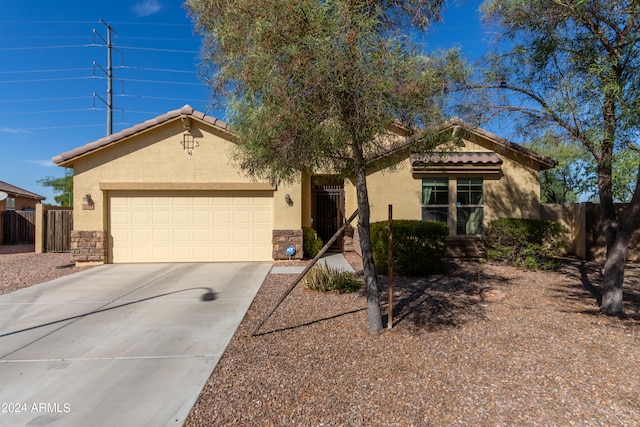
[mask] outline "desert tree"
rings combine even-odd
[[[61,206],[68,207],[73,206],[73,170],[66,168],[64,177],[54,177],[50,176],[36,181],[37,183],[45,187],[50,187],[56,195],[54,197],[55,202]]]
[[[556,166],[552,169],[540,171],[541,203],[556,203],[560,204],[575,203],[580,199],[589,199],[597,193],[597,178],[593,162],[588,152],[581,146],[552,134],[546,134],[539,138],[534,139],[526,144],[527,147],[556,161]]]
[[[464,83],[482,100],[482,109],[496,115],[507,115],[522,135],[539,136],[550,131],[587,151],[595,164],[601,222],[607,245],[607,252],[601,289],[600,310],[608,315],[622,313],[623,282],[625,261],[632,232],[638,228],[640,217],[640,197],[638,157],[633,155],[632,178],[633,195],[627,208],[620,215],[614,208],[614,167],[616,157],[638,150],[637,142],[640,106],[640,45],[640,3],[633,0],[485,0],[480,7],[485,21],[495,29],[497,36],[495,47],[486,57],[478,80]]]
[[[213,101],[224,107],[239,141],[238,164],[251,175],[278,183],[300,179],[303,173],[330,173],[354,179],[357,196],[359,234],[363,259],[369,331],[376,334],[382,329],[377,280],[374,269],[369,229],[370,211],[366,179],[368,158],[388,148],[389,141],[385,137],[392,125],[402,124],[409,132],[440,122],[446,60],[426,55],[411,44],[411,29],[424,29],[438,16],[442,0],[399,0],[187,0],[186,6],[197,30],[203,37],[203,76],[213,93]]]

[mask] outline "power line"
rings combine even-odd
[[[146,37],[140,37],[126,36],[122,36],[118,38],[120,39],[118,40],[135,40],[158,41],[185,41],[190,42],[197,41],[197,38],[168,38]]]
[[[92,25],[100,23],[100,21],[14,21],[0,20],[0,24],[5,25],[15,24],[16,25],[25,25],[36,24],[40,25],[45,24],[53,24],[58,25],[62,24],[67,25],[73,24]],[[153,26],[190,26],[192,25],[187,23],[183,24],[172,23],[148,22],[143,23],[139,22],[113,22],[113,24],[122,25],[127,25],[144,26],[148,25]]]
[[[9,103],[32,102],[39,102],[62,101],[74,100],[85,99],[93,99],[89,96],[83,96],[81,97],[69,97],[47,98],[42,98],[20,99],[10,99],[6,100],[0,99],[0,103]]]
[[[99,124],[88,124],[78,125],[60,126],[38,127],[29,127],[29,130],[48,130],[69,129],[76,128],[97,127],[103,127],[105,123],[101,123]]]
[[[113,68],[135,70],[148,71],[169,72],[180,73],[198,74],[197,73],[196,71],[182,70],[169,69],[153,68],[142,67],[122,66],[118,66]]]
[[[56,49],[76,48],[81,47],[101,47],[101,45],[93,44],[85,44],[83,45],[65,45],[43,46],[21,47],[12,47],[0,48],[0,51],[17,51],[23,50]]]
[[[146,25],[155,26],[168,26],[166,27],[172,26],[177,27],[175,26],[182,27],[190,27],[193,25],[189,23],[182,24],[174,23],[147,22],[143,24],[139,22],[113,22],[113,24],[120,25],[129,25],[142,26]]]
[[[53,73],[62,72],[85,71],[93,71],[93,68],[68,68],[66,69],[58,69],[36,70],[3,71],[0,71],[0,74],[15,74],[38,73]],[[173,69],[153,68],[142,67],[124,66],[116,66],[113,68],[122,69],[144,71],[170,72],[177,73],[197,74],[197,72],[192,70],[181,70]]]
[[[24,36],[0,36],[0,39],[7,40],[27,40],[25,39],[33,40],[37,40],[42,39],[51,40],[52,37],[49,35],[44,36],[26,35]],[[81,39],[86,40],[86,36],[64,36],[58,35],[54,37],[57,39]]]
[[[168,49],[152,48],[137,47],[129,46],[119,46],[120,49],[129,49],[133,50],[152,51],[163,52],[178,53],[182,53],[197,54],[201,53],[199,51],[177,50]]]
[[[128,114],[148,114],[154,116],[158,116],[162,114],[163,114],[163,112],[151,111],[147,111],[129,110],[125,110],[124,112]]]
[[[151,83],[165,84],[174,85],[183,85],[198,86],[202,86],[203,84],[201,83],[191,82],[187,82],[165,81],[152,80],[138,79],[118,79],[126,82],[130,82]]]
[[[114,95],[117,97],[146,99],[166,100],[177,101],[184,101],[185,99],[184,97],[180,98],[170,97],[145,96],[143,95],[135,95],[122,94],[118,95]],[[201,99],[193,99],[190,101],[195,102],[207,102],[207,100]]]
[[[33,111],[19,112],[14,111],[8,112],[0,112],[0,115],[4,116],[11,115],[18,115],[37,114],[41,114],[64,113],[74,112],[93,111],[104,111],[104,109],[90,108],[83,109],[78,109],[56,110]]]
[[[62,24],[94,24],[98,21],[0,21],[0,24],[4,25],[13,24],[19,25],[32,24],[57,24],[55,25]]]
[[[57,78],[35,79],[9,80],[0,80],[0,84],[3,83],[23,83],[40,82],[63,81],[78,80],[97,79],[95,78],[101,79],[101,77],[87,76],[81,76],[79,77],[65,77]]]
[[[37,73],[59,72],[82,71],[91,71],[94,69],[90,68],[70,68],[66,69],[60,69],[38,70],[31,70],[9,71],[0,71],[0,74],[14,74]]]
[[[78,104],[71,102],[65,105],[63,101],[87,100],[92,98],[87,96],[74,96],[70,97],[35,97],[27,99],[18,99],[10,100],[0,99],[0,103],[37,102],[54,108],[35,111],[16,112],[14,108],[3,107],[9,112],[0,112],[0,116],[35,115],[68,114],[69,118],[80,112],[89,114],[93,111],[105,111],[105,108],[73,108]],[[0,71],[0,77],[9,77],[9,80],[0,80],[0,84],[74,81],[81,80],[96,79],[105,80],[108,76],[102,76],[50,77],[56,73],[80,73],[84,74],[93,68],[36,69],[17,71],[8,71]],[[189,75],[189,77],[168,76],[172,79],[177,78],[187,81],[171,81],[148,79],[136,79],[116,78],[122,82],[161,84],[171,86],[182,86],[205,87],[202,83],[193,81],[192,75],[198,74],[195,70],[127,66],[123,65],[112,68],[124,70],[118,74],[146,76],[157,76],[159,72]],[[109,42],[102,40],[94,40],[89,44],[76,44],[72,41],[65,43],[64,38],[73,39],[79,38],[62,36],[57,38],[46,37],[48,41],[38,46],[25,46],[1,47],[0,51],[11,52],[24,52],[41,50],[72,49],[91,47],[109,47]],[[157,38],[156,37],[123,37],[118,40],[128,40],[131,46],[117,46],[123,50],[156,52],[174,54],[199,54],[198,50],[157,48],[151,47],[137,46],[135,40],[152,41],[158,41],[160,46],[172,44],[163,42],[169,41],[186,42],[197,42],[197,39],[177,38]],[[142,95],[143,96],[127,95],[123,93],[121,97],[145,100],[161,100],[185,102],[207,102],[204,100],[193,100],[188,97],[169,97]],[[30,127],[30,130],[49,130],[99,127],[105,124],[63,125],[58,124],[54,126]],[[63,24],[67,25],[78,24],[95,24],[95,21],[24,21],[20,22],[12,21],[11,24]],[[122,110],[122,114],[151,115],[158,115],[165,112],[133,110]],[[185,24],[173,24],[151,23],[147,25],[170,27],[186,27],[191,25]],[[123,121],[112,123],[118,130],[132,124]],[[150,103],[140,101],[140,106],[147,104],[155,109],[161,106],[160,102]],[[137,102],[122,101],[134,108]],[[66,87],[63,85],[50,84],[49,88]],[[121,25],[140,25],[140,23],[125,22]],[[181,43],[181,45],[189,48],[194,44]],[[23,40],[30,38],[37,39],[41,37],[18,37]],[[55,108],[69,105],[71,109]],[[136,74],[137,70],[146,74]],[[78,87],[84,87],[77,83],[73,83]],[[185,88],[181,92],[191,92]],[[83,113],[80,117],[90,117]],[[136,53],[128,52],[135,57]],[[53,104],[43,104],[49,101]],[[0,21],[1,25],[7,21]],[[156,44],[143,42],[142,44]],[[28,109],[26,105],[22,107]]]

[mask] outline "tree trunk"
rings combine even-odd
[[[623,298],[623,285],[625,264],[629,243],[633,233],[637,230],[640,223],[640,165],[636,178],[636,186],[633,197],[621,218],[620,223],[617,227],[612,227],[611,234],[611,244],[607,239],[607,252],[605,265],[603,274],[602,297],[600,305],[600,310],[604,313],[610,315],[617,315],[622,314],[623,310],[622,302]],[[612,201],[609,207],[612,212],[615,220],[615,211]],[[603,210],[602,217],[607,214]]]
[[[368,326],[370,333],[377,334],[381,332],[383,328],[379,299],[379,292],[377,278],[374,267],[373,254],[370,233],[370,209],[366,178],[366,167],[361,145],[354,143],[352,145],[354,153],[355,163],[355,184],[357,196],[358,212],[358,229],[363,262],[363,268],[365,279],[365,289],[367,304],[368,322]]]
[[[625,227],[621,227],[616,234],[613,244],[608,248],[603,275],[602,293],[600,307],[601,312],[610,315],[618,315],[622,313],[623,288],[624,272],[626,258],[628,250],[628,246],[631,235],[629,231],[624,230]]]

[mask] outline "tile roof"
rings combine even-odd
[[[9,184],[3,181],[0,181],[0,191],[6,192],[10,195],[26,197],[31,198],[38,200],[44,200],[46,197],[37,194]]]
[[[486,130],[474,125],[468,123],[457,117],[453,117],[445,122],[441,128],[441,130],[452,128],[459,127],[470,133],[474,133],[483,137],[491,140],[507,148],[525,155],[539,162],[542,170],[554,168],[557,164],[556,160],[551,159],[523,146],[510,141]]]
[[[414,153],[410,155],[410,160],[412,165],[423,164],[430,164],[450,166],[467,165],[496,166],[502,164],[503,162],[496,153],[490,152],[457,152],[453,153]]]
[[[53,162],[59,165],[75,158],[115,143],[126,138],[167,122],[183,116],[188,116],[209,124],[222,130],[232,133],[232,129],[229,124],[206,114],[198,111],[189,105],[186,105],[179,109],[173,110],[134,126],[87,144],[61,154],[52,158]]]
[[[52,158],[53,162],[62,166],[75,158],[116,143],[126,138],[182,116],[188,116],[209,124],[233,135],[233,129],[231,125],[194,109],[188,104],[179,109],[173,110],[149,120],[111,135],[66,152]],[[556,162],[549,158],[478,127],[465,122],[461,119],[455,117],[448,120],[436,128],[437,133],[450,129],[461,128],[468,132],[474,133],[483,137],[489,139],[502,146],[523,154],[540,163],[542,170],[556,167]],[[368,160],[372,161],[408,147],[422,136],[418,136],[389,148],[383,153],[371,156]]]
[[[370,161],[373,161],[411,147],[417,141],[423,138],[426,133],[438,133],[446,131],[450,129],[455,132],[456,128],[465,131],[469,133],[478,135],[495,143],[499,146],[503,147],[524,155],[534,160],[540,164],[541,170],[551,169],[558,165],[556,161],[527,148],[515,143],[483,129],[478,126],[470,124],[456,117],[447,120],[442,124],[434,127],[402,142],[389,147],[388,149],[371,157]]]

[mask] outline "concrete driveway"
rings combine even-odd
[[[0,425],[15,426],[39,425],[84,426],[153,426],[182,425],[271,267],[271,263],[190,263],[186,264],[125,264],[101,266],[5,295],[0,296]]]

